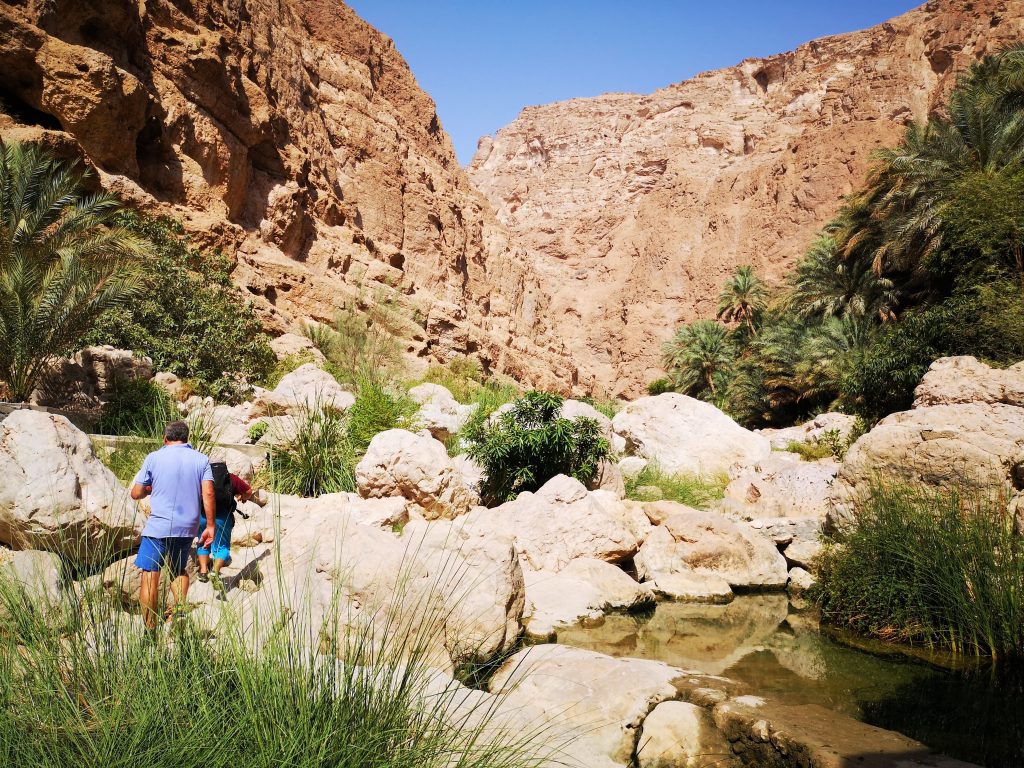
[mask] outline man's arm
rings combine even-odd
[[[140,484],[142,483],[134,483],[130,491],[130,495],[132,499],[138,501],[148,496],[151,492],[151,486]]]
[[[215,530],[215,520],[216,506],[214,485],[212,480],[203,480],[201,483],[201,494],[206,520],[206,527],[199,539],[200,546],[207,546],[213,542]]]
[[[150,468],[150,458],[148,454],[134,480],[130,493],[132,499],[138,501],[148,496],[152,490],[152,474]]]

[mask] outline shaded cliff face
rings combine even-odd
[[[543,280],[527,253],[512,246],[481,195],[471,187],[437,118],[433,102],[420,88],[393,43],[336,0],[147,0],[143,7],[127,0],[29,0],[0,7],[0,136],[44,141],[67,155],[83,154],[97,170],[101,183],[147,210],[177,216],[197,240],[228,252],[236,261],[235,280],[252,295],[269,329],[281,331],[300,318],[330,319],[342,303],[395,302],[406,320],[410,352],[439,359],[465,352],[476,354],[491,366],[542,386],[563,387],[574,378],[567,353],[537,308]]]
[[[817,229],[837,213],[842,197],[861,185],[874,148],[897,142],[908,119],[923,120],[955,80],[956,72],[977,58],[1024,37],[1024,3],[1017,0],[944,0],[931,2],[888,23],[863,31],[814,41],[788,53],[705,74],[648,95],[614,94],[525,109],[517,120],[481,142],[469,169],[470,178],[494,205],[499,218],[525,246],[542,252],[552,297],[546,312],[560,319],[560,337],[572,351],[582,386],[634,394],[659,374],[660,345],[681,321],[714,316],[721,284],[737,265],[753,264],[758,274],[778,282],[806,247]]]

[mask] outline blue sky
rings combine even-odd
[[[815,38],[870,27],[919,5],[923,0],[680,0],[521,0],[512,3],[489,0],[347,0],[360,16],[394,39],[423,89],[435,99],[442,124],[451,136],[460,162],[467,165],[481,136],[491,134],[514,119],[522,107],[614,91],[649,92],[707,70],[730,66],[745,58],[782,52]]]

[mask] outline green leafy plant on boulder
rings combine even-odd
[[[554,394],[532,391],[513,402],[511,408],[488,423],[480,424],[468,438],[468,454],[485,469],[485,478],[481,489],[484,502],[492,505],[513,499],[523,491],[535,491],[548,480],[559,474],[564,474],[586,483],[594,477],[602,459],[609,456],[611,449],[596,420],[583,418],[571,420],[559,417],[563,399]]]

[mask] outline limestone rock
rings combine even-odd
[[[443,444],[428,436],[420,436],[404,430],[392,429],[375,435],[364,456],[356,466],[356,479],[359,492],[364,498],[402,497],[415,506],[421,516],[429,520],[440,518],[450,519],[468,512],[478,501],[467,488],[454,464],[448,456]]]
[[[726,488],[720,507],[749,519],[757,517],[808,517],[823,520],[828,511],[831,488],[839,467],[836,461],[825,459],[814,462],[805,462],[790,454],[773,453],[765,459],[750,466],[737,469]]]
[[[61,597],[62,571],[60,558],[55,554],[36,550],[12,551],[0,548],[0,579],[8,579],[21,589],[34,607],[44,611],[57,606]],[[0,602],[0,615],[5,609]]]
[[[445,387],[430,383],[424,383],[410,389],[408,394],[420,407],[414,418],[419,427],[427,429],[435,439],[442,441],[455,434],[463,427],[475,410],[475,406],[459,404]]]
[[[676,547],[676,542],[669,530],[662,525],[658,525],[649,535],[634,560],[638,575],[656,593],[669,599],[693,602],[726,602],[732,599],[733,593],[728,581],[720,575],[712,573],[699,573],[682,562]]]
[[[563,418],[574,420],[578,418],[588,418],[596,421],[601,428],[603,435],[608,441],[614,452],[621,453],[625,448],[625,441],[620,435],[616,434],[612,426],[612,420],[588,403],[572,399],[568,399],[563,402],[559,415]]]
[[[880,480],[892,485],[935,490],[954,488],[986,497],[1002,492],[1009,498],[1024,479],[1024,408],[1004,403],[971,402],[925,406],[887,416],[852,446],[839,470],[831,496],[831,508],[826,522],[829,530],[842,529],[851,523]]]
[[[652,604],[654,600],[653,592],[647,587],[638,584],[617,566],[591,558],[580,558],[572,561],[559,572],[525,570],[526,602],[524,621],[527,634],[535,638],[546,639],[560,626],[599,619],[608,610],[629,610]]]
[[[637,753],[639,768],[709,768],[714,765],[726,768],[738,768],[741,764],[738,757],[733,756],[731,746],[715,725],[708,711],[702,707],[681,701],[666,701],[657,705],[644,721],[639,738]]]
[[[289,357],[298,356],[308,356],[313,363],[323,363],[325,359],[323,354],[306,335],[287,332],[270,340],[269,345],[279,361]]]
[[[787,580],[786,562],[770,539],[742,523],[735,522],[717,513],[687,510],[671,516],[649,536],[634,561],[641,579],[657,581],[663,574],[689,573],[720,578],[734,588],[783,588]]]
[[[633,556],[639,549],[650,527],[648,521],[639,513],[606,491],[589,491],[577,481],[562,474],[551,479],[535,493],[522,493],[514,500],[493,509],[477,509],[470,513],[473,524],[500,535],[509,535],[513,540],[525,566],[537,571],[559,572],[575,559],[587,557],[613,563],[621,562]]]
[[[621,459],[618,463],[619,470],[624,479],[631,479],[637,477],[649,464],[648,460],[638,456],[628,456]]]
[[[833,412],[817,415],[813,420],[787,428],[755,430],[769,439],[774,450],[785,450],[793,443],[815,444],[828,432],[836,432],[841,439],[845,440],[849,438],[857,424],[857,417],[846,414]]]
[[[156,373],[153,377],[153,382],[165,390],[172,400],[178,400],[182,390],[182,383],[178,376],[170,372],[163,371]]]
[[[52,407],[91,410],[107,400],[116,385],[132,379],[149,379],[153,378],[152,361],[149,357],[136,356],[129,350],[124,350],[105,345],[84,348],[68,359],[60,359],[52,362],[44,373],[37,389],[32,395],[31,400],[35,404]]]
[[[815,564],[822,551],[822,542],[818,539],[803,538],[792,541],[783,551],[784,557],[792,569],[798,567],[807,571],[816,571]]]
[[[330,406],[340,409],[347,409],[356,401],[353,394],[343,389],[331,375],[312,363],[306,363],[284,376],[272,391],[262,393],[254,401],[253,406],[254,414],[281,415],[316,406]]]
[[[12,412],[0,424],[0,474],[5,480],[0,486],[0,542],[16,549],[38,549],[58,553],[75,563],[88,565],[129,550],[137,544],[144,521],[125,490],[95,454],[88,437],[62,416],[26,409]]]
[[[624,499],[626,494],[624,479],[617,465],[607,458],[601,460],[598,465],[598,470],[587,486],[589,490],[603,490],[612,494],[618,498]]]
[[[637,733],[644,719],[655,706],[678,695],[672,683],[683,672],[660,662],[635,659],[618,659],[587,651],[560,645],[539,645],[517,653],[498,670],[490,681],[490,692],[503,694],[507,697],[503,706],[524,708],[530,711],[559,713],[561,722],[579,729],[579,734],[573,741],[570,753],[579,765],[591,768],[610,768],[630,763]]]
[[[809,572],[801,567],[793,567],[789,573],[790,580],[789,585],[790,592],[799,593],[805,591],[811,587],[816,583],[815,577]]]
[[[933,362],[915,390],[914,409],[928,406],[970,403],[1002,403],[1024,408],[1024,363],[1019,363],[1006,369],[992,368],[970,356],[943,357]]]
[[[725,472],[736,463],[748,464],[767,458],[770,452],[769,440],[741,427],[713,405],[676,393],[667,393],[652,397],[642,397],[628,404],[613,419],[614,430],[626,439],[627,451],[657,463],[663,471],[672,474],[685,473],[701,475],[710,475]]]

